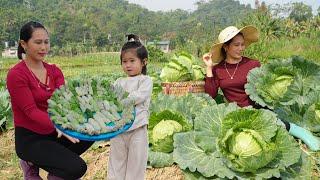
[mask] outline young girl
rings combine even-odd
[[[153,85],[150,77],[146,76],[148,52],[142,44],[137,36],[130,34],[132,35],[128,35],[128,42],[123,45],[120,56],[122,69],[129,76],[124,78],[120,78],[116,80],[115,85],[119,85],[125,89],[129,94],[129,99],[134,100],[135,104],[136,116],[132,127],[126,132],[112,139],[111,140],[111,145],[108,169],[108,180],[142,180],[145,176],[147,161],[148,140],[147,139],[147,127],[149,115],[149,108]]]

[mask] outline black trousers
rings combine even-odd
[[[84,161],[80,156],[83,153],[95,142],[89,141],[81,141],[78,143],[73,143],[64,137],[57,138],[57,133],[55,132],[49,135],[43,135],[35,133],[27,129],[20,127],[15,127],[15,142],[16,152],[19,158],[32,163],[38,167],[45,170],[49,173],[67,180],[71,180],[80,178],[84,175],[87,169],[86,163]]]

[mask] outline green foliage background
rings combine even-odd
[[[247,48],[246,55],[264,62],[274,58],[286,58],[292,55],[299,55],[311,60],[320,61],[320,7],[317,14],[313,15],[311,7],[302,3],[293,3],[280,6],[274,6],[266,7],[263,2],[253,9],[250,5],[244,5],[235,0],[200,0],[196,3],[197,9],[191,12],[179,9],[166,12],[159,11],[155,12],[124,0],[78,0],[74,1],[64,0],[0,0],[0,50],[4,49],[4,42],[9,41],[12,46],[19,38],[19,31],[21,26],[28,21],[33,20],[42,22],[49,29],[51,44],[51,55],[70,56],[101,52],[119,52],[122,45],[126,40],[125,35],[129,33],[138,34],[144,42],[151,41],[170,40],[170,48],[174,51],[186,51],[200,57],[206,52],[208,52],[222,29],[233,24],[239,27],[247,25],[255,25],[261,33],[260,41]],[[154,48],[150,47],[150,61],[164,62],[168,59]]]

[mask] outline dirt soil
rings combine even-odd
[[[23,179],[22,175],[22,171],[19,166],[19,160],[15,153],[14,146],[14,130],[10,130],[0,135],[0,180],[18,180]],[[107,167],[109,152],[109,142],[97,142],[85,153],[82,156],[87,163],[88,169],[85,175],[82,179],[85,180],[105,180],[107,173]],[[182,180],[183,176],[182,171],[175,165],[171,167],[161,168],[156,168],[148,167],[147,171],[146,180]],[[44,170],[40,170],[40,176],[46,179],[47,174]]]

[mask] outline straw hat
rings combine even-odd
[[[228,41],[234,37],[240,32],[243,34],[244,38],[245,47],[247,47],[252,43],[258,41],[259,37],[259,34],[258,29],[252,26],[246,26],[240,29],[234,26],[230,26],[221,31],[218,37],[218,43],[217,43],[212,46],[211,53],[212,57],[211,55],[212,62],[217,63],[224,59],[221,49],[222,48],[224,43]]]

